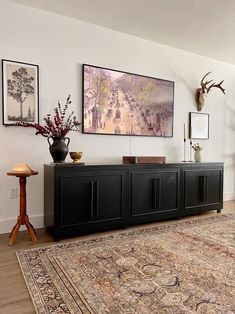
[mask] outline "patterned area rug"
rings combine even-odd
[[[194,313],[207,314],[211,313],[230,314],[235,313],[235,250],[234,245],[235,219],[234,215],[219,215],[179,223],[162,225],[129,232],[119,232],[112,235],[86,240],[81,240],[71,243],[65,243],[23,251],[17,253],[20,265],[37,313],[92,313],[101,314],[105,313],[116,314],[128,313],[165,314],[187,314]]]

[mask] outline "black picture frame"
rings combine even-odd
[[[193,139],[209,139],[209,114],[207,113],[190,112],[189,115],[189,136]]]
[[[122,71],[91,65],[87,64],[83,64],[82,79],[83,84],[82,91],[82,115],[83,123],[82,132],[88,134],[118,135],[169,137],[173,137],[174,105],[174,82],[170,81]]]
[[[35,123],[39,123],[39,66],[35,64],[28,63],[4,59],[2,59],[2,121],[3,125],[13,125],[22,122]]]

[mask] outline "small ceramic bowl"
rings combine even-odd
[[[82,156],[82,152],[69,152],[71,158],[71,160],[72,158],[74,163],[78,163],[80,160]]]

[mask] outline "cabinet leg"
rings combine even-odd
[[[221,209],[220,209],[216,211],[218,212],[216,213],[221,213]]]
[[[124,225],[120,228],[125,229],[129,228],[128,227],[127,225]]]

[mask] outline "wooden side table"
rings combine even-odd
[[[29,234],[31,239],[33,242],[37,242],[36,232],[34,228],[30,222],[27,214],[26,203],[26,178],[33,175],[37,175],[39,173],[34,171],[32,172],[8,172],[6,175],[19,177],[20,193],[20,201],[19,205],[20,215],[18,216],[16,225],[13,228],[9,236],[10,240],[9,241],[9,246],[11,246],[15,244],[18,233],[21,226],[22,225],[26,225]]]

